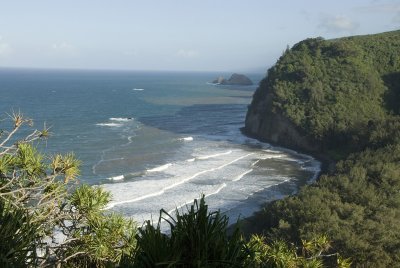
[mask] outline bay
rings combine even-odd
[[[217,86],[207,83],[222,74],[229,78],[229,73],[155,72],[122,71],[57,70],[0,69],[0,110],[3,114],[18,111],[35,120],[35,127],[41,128],[43,124],[51,127],[52,136],[47,142],[40,145],[41,149],[49,153],[73,151],[82,162],[80,182],[95,185],[100,185],[113,194],[113,199],[108,208],[140,221],[157,217],[159,209],[163,208],[172,212],[204,194],[211,209],[219,209],[230,216],[233,221],[240,217],[249,216],[264,203],[295,192],[298,188],[314,178],[319,170],[319,162],[308,156],[266,144],[242,135],[240,129],[244,124],[245,115],[255,89],[264,74],[248,74],[256,85],[243,87],[237,86]]]

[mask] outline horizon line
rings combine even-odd
[[[110,72],[165,72],[178,73],[176,72],[185,73],[183,72],[192,73],[232,73],[236,72],[253,73],[264,73],[264,72],[252,70],[246,71],[219,70],[182,70],[174,69],[176,70],[158,69],[129,69],[117,68],[113,69],[101,68],[94,68],[72,67],[37,67],[15,66],[0,66],[0,70],[6,70],[4,69],[15,70],[20,70],[43,71],[86,71],[91,72],[89,71]],[[262,69],[260,68],[251,68],[254,69]],[[265,70],[266,70],[270,67],[266,67]]]

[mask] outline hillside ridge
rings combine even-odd
[[[275,65],[269,69],[266,77],[261,81],[246,115],[244,133],[262,140],[302,151],[336,163],[328,174],[322,174],[316,183],[302,188],[298,194],[269,204],[252,220],[259,228],[259,232],[266,233],[272,238],[285,238],[296,244],[317,234],[327,234],[332,240],[333,249],[352,259],[354,267],[397,267],[400,262],[400,101],[400,30],[378,34],[348,37],[329,40],[314,38],[303,40],[284,52]]]

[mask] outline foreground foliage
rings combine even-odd
[[[174,216],[161,209],[159,220],[156,226],[148,221],[140,228],[137,237],[137,248],[129,254],[125,255],[121,263],[123,267],[241,267],[282,267],[350,267],[350,260],[341,258],[337,253],[328,254],[330,249],[330,242],[326,236],[317,236],[310,240],[303,240],[301,247],[297,248],[287,243],[283,240],[268,240],[263,236],[253,235],[247,243],[238,228],[238,224],[228,235],[228,216],[222,215],[219,211],[209,212],[203,196],[187,208],[186,212],[182,213],[177,210]]]
[[[100,188],[95,188],[83,185],[77,187],[74,183],[79,173],[80,162],[72,154],[47,156],[39,153],[35,148],[33,144],[48,137],[50,131],[46,129],[41,131],[33,130],[24,137],[17,137],[17,131],[29,131],[33,121],[24,118],[21,113],[15,113],[0,122],[10,122],[2,128],[0,138],[0,267],[43,267],[59,265],[74,267],[78,266],[85,267],[92,266],[101,267],[118,263],[123,253],[131,251],[135,246],[136,229],[134,223],[118,215],[107,215],[102,210],[110,200],[110,194],[105,192]]]
[[[351,262],[350,259],[344,259],[337,253],[327,254],[331,247],[330,242],[326,236],[322,235],[314,237],[311,241],[303,240],[301,247],[297,248],[282,240],[275,240],[268,243],[266,237],[264,236],[253,235],[248,243],[248,249],[254,254],[246,263],[247,267],[271,268],[272,267],[280,268],[293,267],[305,267],[312,268],[332,267],[347,268],[351,266]]]
[[[200,200],[195,200],[186,213],[181,214],[177,209],[175,216],[172,216],[165,211],[161,210],[158,224],[154,227],[150,221],[146,222],[145,226],[139,229],[139,234],[137,238],[138,248],[134,255],[134,267],[153,267],[157,266],[174,267],[241,267],[248,255],[248,253],[245,242],[242,238],[237,227],[231,236],[227,236],[228,218],[218,212],[209,212],[203,196]],[[161,227],[163,224],[169,227],[170,235],[161,233]]]

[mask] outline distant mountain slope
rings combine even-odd
[[[310,152],[332,162],[338,161],[335,168],[329,174],[321,175],[317,183],[305,187],[296,195],[268,204],[264,210],[257,215],[253,225],[257,225],[272,238],[285,238],[300,246],[302,239],[308,239],[317,234],[327,234],[332,240],[333,253],[337,249],[343,256],[352,258],[354,267],[400,267],[400,82],[400,30],[378,34],[327,40],[320,38],[303,40],[285,52],[273,67],[269,69],[267,77],[262,80],[254,96],[246,117],[245,132],[261,139]]]

